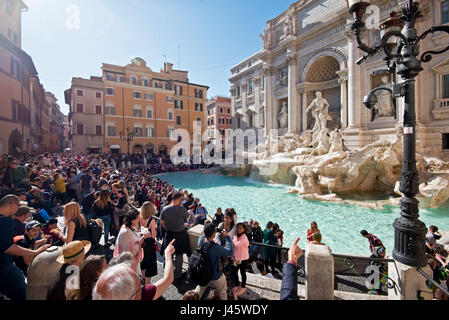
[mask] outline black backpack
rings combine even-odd
[[[189,266],[190,279],[195,285],[205,286],[211,281],[212,277],[211,271],[209,267],[209,259],[207,253],[210,248],[216,243],[212,242],[206,246],[204,244],[200,247],[196,249],[194,253],[191,255],[188,266]]]
[[[92,247],[98,245],[100,241],[102,234],[102,230],[101,226],[98,225],[96,221],[90,221],[88,224],[89,232],[89,236]]]

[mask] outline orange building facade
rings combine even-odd
[[[128,153],[128,143],[126,139],[128,132],[133,133],[133,138],[129,145],[129,153],[151,153],[168,155],[172,147],[179,141],[174,138],[170,139],[175,129],[184,129],[189,132],[189,136],[193,137],[193,120],[201,121],[201,133],[206,129],[206,122],[207,86],[189,83],[187,71],[174,70],[172,64],[166,62],[161,72],[154,72],[148,67],[143,59],[135,58],[127,66],[119,66],[104,63],[102,67],[104,87],[104,153],[115,152]]]

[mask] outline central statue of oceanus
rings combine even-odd
[[[315,120],[313,128],[305,135],[306,141],[303,141],[304,145],[311,145],[316,146],[319,142],[319,137],[322,130],[327,128],[327,121],[333,120],[328,113],[329,104],[326,99],[322,97],[322,93],[319,91],[316,92],[316,97],[311,103],[306,110],[307,113],[310,109],[312,112],[312,116]]]

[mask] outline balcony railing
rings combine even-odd
[[[447,99],[438,99],[434,100],[434,108],[437,109],[445,108],[449,108],[449,98],[445,98]]]

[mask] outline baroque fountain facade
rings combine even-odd
[[[390,199],[370,205],[375,207],[388,203],[397,203],[399,198],[398,182],[400,177],[402,156],[402,125],[403,99],[394,100],[387,91],[378,91],[378,103],[372,111],[362,107],[363,95],[378,86],[390,87],[400,79],[386,71],[381,55],[372,57],[360,66],[355,63],[362,56],[351,31],[346,2],[341,0],[300,0],[290,5],[288,9],[277,17],[268,21],[266,30],[261,34],[263,49],[232,68],[231,84],[232,106],[234,129],[264,129],[265,137],[256,151],[247,153],[256,159],[252,164],[225,168],[228,174],[245,175],[276,183],[295,184],[290,190],[311,199],[345,202],[338,194],[373,191],[383,193]],[[446,94],[449,84],[444,81],[449,73],[449,54],[444,54],[428,65],[417,80],[417,155],[420,183],[418,199],[423,207],[439,207],[449,200],[449,98]],[[434,0],[422,3],[424,17],[418,22],[418,28],[423,30],[430,25],[441,24],[441,6]],[[378,10],[380,21],[384,21],[392,10],[399,10],[405,0],[371,1]],[[448,35],[426,39],[421,50],[440,48],[449,41]],[[370,43],[378,40],[378,30],[368,29],[363,37]],[[276,130],[276,137],[270,134]]]

